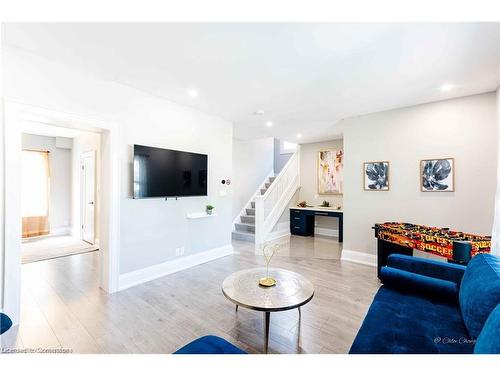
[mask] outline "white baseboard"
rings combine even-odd
[[[290,230],[288,227],[287,229],[283,229],[279,230],[269,233],[267,237],[266,236],[266,241],[273,241],[281,239],[285,237],[290,237]]]
[[[347,261],[376,267],[377,263],[376,255],[366,253],[362,252],[354,251],[346,249],[343,249],[341,255],[341,261]]]
[[[234,253],[232,245],[227,245],[199,253],[183,257],[134,271],[120,275],[119,280],[119,290],[123,290],[133,286],[137,285],[174,273],[226,256],[230,255]]]
[[[321,227],[319,227],[315,226],[314,234],[321,235],[325,236],[338,237],[338,233],[339,233],[337,229],[332,229]]]
[[[51,236],[70,235],[72,232],[71,227],[60,227],[56,228],[50,228],[50,232],[49,235]]]

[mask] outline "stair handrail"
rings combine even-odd
[[[276,177],[266,192],[262,195],[255,197],[255,244],[259,245],[265,242],[267,236],[278,220],[284,208],[283,204],[287,204],[300,185],[300,146],[298,146],[296,151],[290,158],[280,173]],[[272,207],[265,207],[272,195],[280,195],[272,203]]]

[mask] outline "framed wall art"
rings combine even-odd
[[[363,163],[364,190],[369,191],[389,191],[389,161],[374,161],[372,162],[367,162]]]
[[[420,176],[421,192],[452,192],[455,190],[454,181],[454,158],[444,158],[442,159],[426,159],[420,161]]]
[[[343,150],[323,150],[318,152],[317,175],[317,180],[318,194],[321,195],[343,194]]]

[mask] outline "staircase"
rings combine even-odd
[[[254,197],[255,205],[253,210],[255,218],[255,223],[253,228],[255,231],[254,239],[256,247],[256,254],[261,254],[263,245],[273,238],[273,231],[277,222],[285,210],[289,209],[291,199],[300,186],[300,146],[298,146],[296,151],[290,158],[286,164],[270,185],[266,185],[261,194]]]
[[[235,228],[232,233],[232,239],[247,241],[251,242],[255,242],[255,201],[251,201],[247,207],[245,208],[244,213],[239,216],[239,222],[234,223]],[[267,180],[259,190],[262,197],[270,187],[274,181],[276,177],[269,177]]]
[[[300,145],[278,175],[274,177],[268,177],[259,189],[255,192],[237,218],[233,223],[234,227],[232,234],[232,239],[248,241],[255,243],[256,254],[261,254],[263,245],[267,242],[272,240],[275,233],[275,226],[280,218],[284,211],[289,209],[291,199],[300,187]]]

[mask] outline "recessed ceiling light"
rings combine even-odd
[[[273,122],[271,121],[267,121],[266,124],[267,127],[272,127],[273,126]]]
[[[193,89],[189,89],[188,88],[187,93],[190,97],[194,98],[198,97],[199,94],[197,90]]]
[[[455,87],[451,84],[448,83],[441,86],[441,91],[443,92],[447,92],[453,89]]]
[[[296,136],[297,138],[301,138],[302,136],[302,134],[301,133],[297,133]]]

